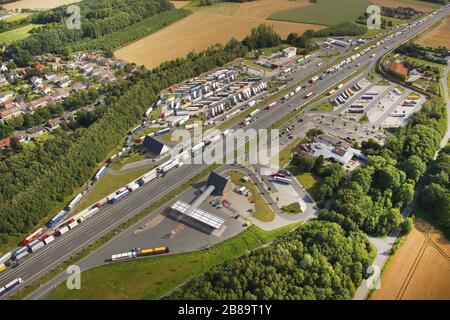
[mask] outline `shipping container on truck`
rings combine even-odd
[[[17,278],[13,280],[4,286],[4,287],[7,291],[11,290],[15,287],[23,283],[23,280],[21,278]]]
[[[27,247],[27,250],[22,252],[18,254],[14,257],[15,260],[19,260],[28,255],[29,254],[28,249]]]
[[[259,108],[257,109],[256,109],[250,113],[250,117],[253,117],[257,115],[261,110]]]
[[[59,229],[55,235],[57,236],[61,236],[62,235],[71,229],[67,228],[69,227],[65,225],[63,226]]]
[[[13,253],[9,252],[7,253],[0,258],[0,263],[4,263],[9,260],[12,256],[12,254]]]
[[[360,99],[365,100],[373,100],[373,96],[361,96]]]
[[[313,83],[312,84],[316,83],[319,79],[319,77],[317,76],[315,76],[309,80],[309,83]]]
[[[309,92],[311,93],[306,94],[304,98],[307,99],[312,97],[315,93],[313,92]]]
[[[133,183],[129,183],[126,187],[130,192],[132,192],[138,189],[139,187],[139,185],[135,182],[131,182]]]
[[[83,196],[84,195],[80,194],[78,195],[68,204],[67,209],[68,211],[72,211],[78,203],[82,200]]]
[[[116,203],[125,197],[129,194],[129,190],[127,189],[125,189],[125,190],[118,193],[110,200],[111,204],[115,204]]]
[[[156,132],[155,131],[155,136],[157,136],[165,134],[171,132],[171,128],[164,128],[166,129],[162,129]]]
[[[47,245],[55,240],[54,236],[52,236],[54,235],[50,236],[43,240],[44,244]]]
[[[104,166],[102,166],[96,174],[94,178],[95,181],[99,180],[101,176],[105,173],[107,168],[105,164]]]
[[[167,253],[169,252],[169,248],[167,247],[155,247],[157,248],[153,248],[140,250],[138,255],[141,256],[145,256],[159,254]]]
[[[97,207],[95,207],[91,209],[86,213],[84,214],[80,217],[84,219],[83,221],[87,219],[96,214],[99,210],[99,208]]]
[[[68,214],[69,213],[65,210],[62,210],[47,223],[47,227],[50,228],[54,227],[60,220]]]
[[[353,104],[349,107],[354,108],[360,108],[358,109],[364,108],[364,105],[360,104]]]
[[[78,221],[75,221],[75,220],[71,222],[67,225],[71,231],[74,227],[75,228],[78,224]]]
[[[147,119],[148,118],[153,110],[153,108],[151,107],[148,109],[147,110],[144,115]]]
[[[106,197],[102,199],[95,204],[96,207],[99,208],[100,208],[108,202],[108,201],[107,197]]]
[[[271,103],[265,108],[268,110],[270,110],[277,106],[277,102],[275,101]]]
[[[39,240],[39,241],[31,246],[31,244],[29,247],[30,251],[34,253],[35,252],[46,245],[45,244],[43,241]]]
[[[22,241],[21,243],[26,246],[27,245],[31,242],[36,239],[44,233],[44,228],[40,228],[34,232]]]
[[[116,261],[122,261],[132,259],[137,257],[137,255],[135,251],[131,251],[129,252],[121,253],[112,255],[111,257],[111,261],[115,262]]]

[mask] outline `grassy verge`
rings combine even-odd
[[[301,185],[304,187],[316,202],[319,197],[319,190],[322,184],[323,180],[323,178],[319,176],[309,172],[305,172],[301,170],[297,167],[289,164],[288,169],[296,178]]]
[[[301,141],[301,138],[297,138],[291,142],[284,148],[280,151],[278,156],[279,158],[279,166],[282,168],[286,166],[290,162],[292,151],[297,144]]]
[[[253,213],[253,217],[259,220],[264,222],[268,222],[272,221],[275,217],[275,215],[273,211],[267,203],[256,187],[250,179],[246,182],[242,182],[241,178],[245,176],[245,173],[236,170],[232,170],[227,172],[230,176],[231,179],[234,184],[240,186],[244,186],[253,194],[249,197],[248,201],[255,203],[255,212]]]
[[[95,203],[101,199],[107,196],[116,190],[120,188],[141,176],[150,170],[151,166],[142,168],[130,171],[125,173],[119,174],[114,174],[108,173],[104,174],[101,178],[84,199],[80,203],[77,207],[77,211],[82,210]]]
[[[297,202],[295,202],[288,205],[282,207],[281,209],[286,212],[292,214],[298,214],[302,213],[302,211],[299,203]]]
[[[82,273],[83,284],[81,290],[68,290],[64,284],[60,285],[49,295],[48,299],[157,299],[172,289],[184,283],[193,277],[198,276],[218,265],[236,258],[269,242],[279,236],[296,228],[299,224],[296,224],[268,232],[252,226],[238,235],[222,242],[209,249],[199,251],[155,257],[107,265],[95,268]]]
[[[313,108],[313,110],[320,111],[333,111],[333,107],[329,101],[325,101],[323,102],[317,106]]]
[[[21,40],[29,36],[30,35],[29,31],[31,31],[34,27],[38,26],[34,24],[30,24],[23,27],[18,28],[8,31],[0,33],[0,43],[6,45],[16,41]]]
[[[64,262],[59,265],[44,275],[23,288],[12,295],[10,299],[22,299],[50,280],[63,271],[69,266],[74,264],[94,251],[118,234],[124,231],[132,225],[136,223],[152,212],[163,206],[165,204],[173,199],[188,188],[208,175],[212,171],[218,168],[220,165],[211,165],[201,172],[164,195],[145,209],[132,217],[104,235],[91,243],[78,252],[74,254]]]

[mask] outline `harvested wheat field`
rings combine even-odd
[[[6,9],[9,10],[21,9],[23,8],[34,9],[48,9],[57,7],[63,5],[79,2],[82,0],[38,0],[40,1],[34,0],[22,0],[15,2],[1,5]]]
[[[450,299],[450,242],[444,238],[442,234],[434,229],[429,225],[420,221],[415,223],[415,227],[408,236],[406,241],[394,256],[387,267],[387,269],[381,280],[381,289],[375,291],[372,297],[375,300],[429,300],[433,299],[445,300]]]
[[[199,9],[189,16],[157,32],[116,51],[115,56],[120,59],[150,68],[156,67],[162,62],[186,56],[190,51],[200,51],[216,43],[225,43],[232,38],[242,39],[252,31],[250,30],[262,23],[273,26],[280,35],[285,38],[291,32],[303,33],[307,29],[319,30],[321,26],[286,22],[270,21],[265,19],[276,11],[308,5],[308,0],[291,1],[287,0],[260,0],[255,2],[239,3],[224,3]]]
[[[183,7],[190,3],[192,1],[170,1],[175,7],[176,8],[178,9]]]
[[[443,46],[450,49],[450,15],[448,15],[434,28],[422,34],[415,42],[419,44],[424,46],[435,47]]]
[[[421,1],[407,0],[368,0],[371,2],[377,5],[387,7],[409,7],[421,12],[430,12],[435,10],[440,7],[439,5],[434,3]]]

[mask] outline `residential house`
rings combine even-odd
[[[7,101],[9,99],[14,95],[14,92],[12,91],[10,91],[4,94],[0,94],[0,102],[3,103]]]
[[[9,146],[12,140],[12,138],[10,137],[6,137],[8,138],[0,139],[0,149],[1,149],[5,148]]]
[[[22,130],[24,131],[16,131],[12,133],[13,137],[16,141],[21,142],[25,141],[27,138],[27,136],[26,131]]]
[[[52,131],[60,127],[61,123],[63,122],[62,118],[55,118],[51,119],[47,122],[46,127],[51,131]]]
[[[30,80],[32,84],[36,87],[38,87],[43,84],[44,80],[42,78],[35,76],[33,76]]]
[[[27,129],[26,132],[28,136],[28,139],[34,138],[44,133],[45,131],[45,130],[44,126],[40,125],[37,126],[32,128]]]
[[[52,100],[55,101],[56,101],[67,98],[69,96],[69,92],[67,91],[56,91],[58,92],[54,92],[51,96]]]
[[[5,75],[4,74],[0,74],[0,86],[2,86],[8,84],[9,84],[8,80],[7,80]]]
[[[78,82],[74,84],[73,84],[71,88],[70,87],[71,91],[78,91],[83,89],[87,89],[88,86],[87,83]]]
[[[17,116],[23,113],[23,109],[21,106],[17,106],[12,108],[6,109],[0,109],[0,119],[5,120],[7,120]]]
[[[40,92],[43,94],[47,94],[51,92],[52,91],[50,87],[48,86],[43,86],[40,88]]]
[[[28,110],[32,112],[35,110],[39,107],[46,106],[51,100],[51,98],[49,96],[45,96],[29,102],[28,105]]]
[[[16,106],[15,103],[14,103],[10,100],[9,99],[7,100],[3,103],[3,107],[6,109],[10,109],[15,107]]]
[[[58,82],[58,86],[61,88],[65,88],[69,86],[71,82],[71,80],[65,79],[60,79]]]

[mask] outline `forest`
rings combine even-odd
[[[399,128],[397,132],[389,138],[383,147],[373,140],[369,140],[362,143],[362,149],[368,158],[366,166],[356,169],[353,173],[351,179],[341,181],[331,210],[320,211],[319,219],[337,222],[347,230],[355,230],[360,229],[369,235],[378,236],[386,236],[392,228],[398,227],[402,221],[401,212],[406,205],[412,200],[416,184],[425,171],[427,163],[432,160],[434,154],[439,148],[440,142],[446,131],[447,114],[445,104],[441,98],[435,97],[425,103],[421,110],[411,116],[407,126]]]
[[[365,272],[376,256],[376,250],[361,231],[355,231],[347,232],[337,224],[324,221],[314,221],[303,225],[286,235],[276,240],[269,246],[253,251],[246,255],[217,267],[203,275],[194,279],[182,289],[175,291],[168,299],[190,299],[269,300],[323,300],[352,299],[361,281],[368,276]]]
[[[426,184],[422,193],[420,196],[419,203],[423,210],[437,221],[449,232],[450,230],[450,152],[450,145],[441,150],[437,159],[432,162],[426,177]]]

